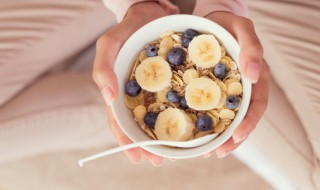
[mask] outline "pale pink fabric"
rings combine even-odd
[[[247,9],[246,6],[245,0],[197,0],[197,1],[193,14],[195,15],[202,16],[202,17],[214,12],[218,11],[222,11],[231,12],[240,16],[246,16]]]
[[[137,3],[144,2],[157,2],[161,4],[169,14],[175,14],[179,13],[179,11],[178,7],[174,6],[169,0],[123,0],[119,1],[111,0],[103,0],[103,1],[107,8],[108,8],[114,13],[115,13],[118,23],[119,22],[123,19],[126,14],[128,9],[133,5]]]
[[[204,16],[205,16],[213,12],[219,11],[223,11],[232,12],[236,14],[241,16],[245,16],[246,14],[246,7],[245,0],[197,0],[193,15]],[[177,14],[178,12],[178,8],[171,3],[170,0],[124,0],[120,1],[110,0],[104,0],[104,4],[113,12],[115,13],[117,18],[118,22],[122,20],[130,6],[137,3],[150,1],[159,2],[167,11],[168,9],[169,14]]]

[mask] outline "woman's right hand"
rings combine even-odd
[[[169,14],[167,10],[163,9],[163,7],[156,2],[145,2],[141,3],[137,3],[130,7],[123,21],[104,34],[97,40],[96,49],[96,53],[93,71],[93,78],[100,90],[106,104],[110,127],[120,146],[121,145],[129,144],[133,142],[126,136],[118,125],[111,111],[109,105],[118,97],[118,87],[117,78],[114,72],[114,61],[122,45],[134,32],[145,24],[155,19],[165,16]],[[131,161],[136,164],[140,162],[142,155],[154,165],[159,166],[162,164],[163,158],[148,152],[140,148],[133,148],[125,152]],[[130,67],[130,63],[128,63],[128,68]]]

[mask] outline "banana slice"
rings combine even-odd
[[[193,135],[194,124],[190,116],[188,115],[183,111],[179,109],[175,108],[168,108],[159,114],[155,125],[155,131],[154,131],[156,135],[159,140],[180,141],[185,141],[190,138],[191,135]]]
[[[161,41],[159,46],[160,46],[158,51],[158,55],[164,58],[165,59],[167,59],[167,55],[171,48],[172,49],[174,45],[174,43],[173,39],[169,36],[165,36]]]
[[[185,97],[189,107],[192,108],[196,110],[210,110],[215,108],[218,106],[221,96],[221,90],[217,83],[207,78],[197,78],[190,81],[186,88]]]
[[[209,68],[213,67],[220,61],[221,57],[221,48],[218,41],[216,39],[213,35],[205,34],[195,37],[190,43],[188,49],[190,59],[196,64],[196,66],[204,68]]]
[[[136,69],[135,76],[138,83],[141,87],[143,89],[150,92],[157,92],[162,90],[170,86],[170,84],[172,76],[172,72],[168,62],[161,57],[159,56],[155,56],[157,57],[150,57],[144,60],[143,61]]]

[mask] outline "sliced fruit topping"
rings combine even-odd
[[[183,111],[177,108],[168,108],[162,112],[159,113],[155,126],[155,131],[154,131],[159,140],[185,141],[190,138],[191,135],[193,135],[193,131],[194,125],[190,116],[188,115]]]
[[[172,74],[171,67],[170,67],[168,62],[161,57],[159,56],[155,56],[157,57],[150,57],[146,59],[136,68],[135,75],[136,79],[138,83],[141,87],[143,89],[150,92],[156,92],[161,91],[167,87],[169,87],[171,82]]]
[[[204,68],[209,68],[213,67],[220,61],[221,57],[221,48],[218,41],[216,39],[213,35],[205,34],[195,37],[190,43],[188,49],[188,53],[191,60],[192,61],[196,64],[196,66]]]
[[[207,78],[197,78],[192,80],[191,81],[188,85],[187,84],[185,95],[185,97],[189,107],[194,109],[197,110],[210,110],[216,108],[216,107],[219,103],[221,96],[221,92],[220,88],[217,84],[217,83]]]

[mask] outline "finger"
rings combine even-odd
[[[111,129],[116,139],[120,146],[121,146],[132,143],[132,141],[123,133],[121,129],[118,125],[109,107],[107,107],[107,111],[109,123]],[[141,159],[141,155],[140,148],[134,148],[124,151],[127,156],[131,161],[132,163],[137,164],[139,163]]]
[[[168,159],[173,162],[177,161],[177,159],[171,158]]]
[[[250,103],[250,105],[247,111],[245,118],[236,130],[233,135],[233,138],[236,143],[241,142],[254,130],[258,122],[267,108],[268,101],[269,81],[269,68],[265,61],[263,61],[262,67],[262,71],[259,80],[259,82],[253,85],[251,98]]]
[[[118,86],[116,74],[114,72],[114,63],[117,55],[124,42],[128,39],[138,26],[133,26],[127,27],[129,20],[125,20],[119,24],[106,33],[97,40],[96,47],[96,53],[94,62],[93,73],[93,78],[100,90],[107,105],[109,105],[115,100],[118,95]]]
[[[263,49],[261,44],[256,34],[253,23],[250,20],[246,19],[242,20],[235,25],[234,30],[237,39],[241,48],[240,53],[240,65],[242,69],[244,76],[249,79],[252,83],[256,83],[258,81],[261,70],[263,55]]]
[[[227,141],[222,145],[216,149],[216,154],[218,158],[223,158],[227,156],[241,144],[242,143],[234,143],[233,139],[231,138],[229,138],[228,141]]]
[[[114,63],[117,53],[121,46],[122,42],[118,41],[114,36],[113,32],[109,32],[98,39],[96,46],[96,54],[94,62],[93,73],[93,78],[95,82],[99,88],[102,94],[106,104],[109,105],[114,101],[117,96],[118,92],[118,87],[116,74],[114,72]]]
[[[142,154],[143,156],[155,166],[157,166],[157,167],[162,165],[163,161],[163,157],[156,155],[145,150],[141,148]]]
[[[216,150],[214,150],[204,155],[204,158],[209,158],[214,152],[221,157],[225,156],[239,146],[238,144],[244,141],[255,128],[262,115],[266,109],[268,103],[269,79],[270,71],[268,66],[263,59],[262,66],[262,70],[259,81],[258,83],[253,85],[253,87],[251,99],[250,106],[244,119],[240,125],[233,134],[232,139],[230,139],[224,144]]]
[[[212,151],[203,155],[204,158],[208,158],[213,154],[215,153],[216,149]]]

